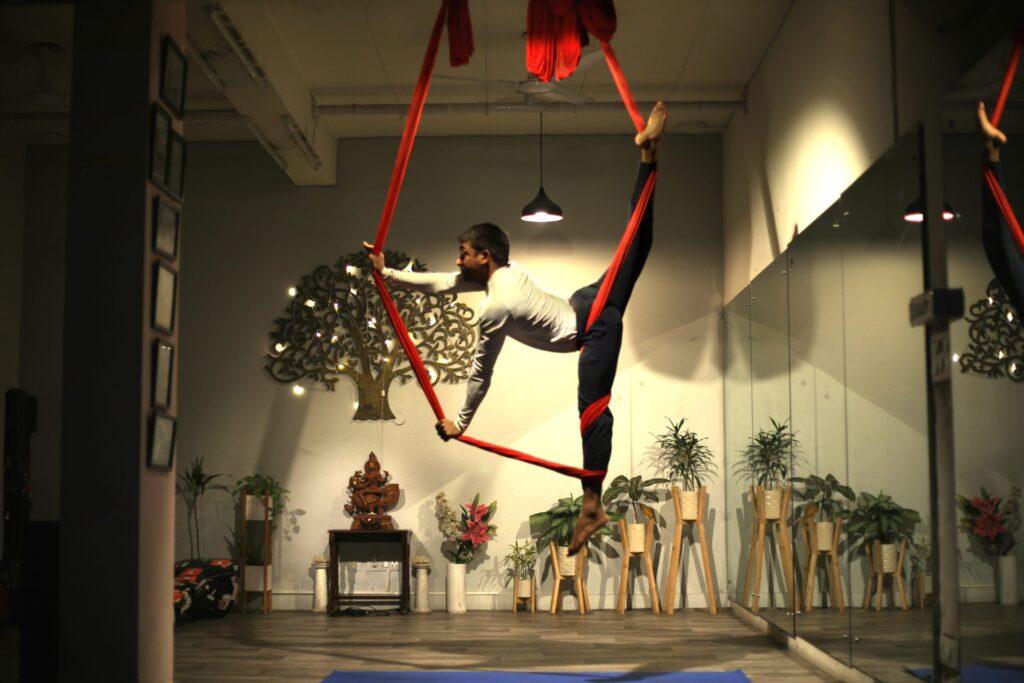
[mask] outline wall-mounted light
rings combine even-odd
[[[924,219],[924,207],[921,198],[917,197],[906,207],[903,218],[905,222],[912,223],[923,223]],[[944,222],[952,222],[960,216],[950,204],[946,202],[943,209],[942,216]]]
[[[561,221],[564,217],[561,208],[547,196],[543,186],[543,112],[540,112],[540,133],[539,137],[540,145],[540,188],[535,198],[522,209],[521,217],[523,221],[532,222],[550,222]]]

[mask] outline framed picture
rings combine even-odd
[[[155,265],[153,288],[153,303],[152,324],[154,328],[167,334],[173,334],[173,329],[176,301],[176,295],[177,273],[158,260]]]
[[[160,408],[170,408],[171,398],[173,375],[173,365],[174,347],[165,341],[157,339],[154,344],[153,379],[153,406]]]
[[[160,98],[179,119],[184,117],[185,90],[187,73],[187,62],[183,52],[174,42],[170,36],[164,35],[162,46],[160,84]]]
[[[156,252],[172,260],[176,259],[178,250],[180,215],[180,211],[157,195],[153,199],[153,214],[152,218],[154,239],[153,247]]]
[[[185,141],[183,137],[172,130],[169,137],[166,182],[166,188],[173,196],[179,200],[183,198],[183,190],[185,159]]]
[[[151,137],[150,144],[150,178],[162,186],[166,184],[167,180],[168,157],[171,129],[171,118],[164,109],[158,105],[154,105],[152,112]]]
[[[176,419],[162,413],[156,413],[153,417],[151,428],[151,437],[148,462],[148,467],[170,469],[173,463],[176,437]]]

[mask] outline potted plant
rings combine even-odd
[[[624,475],[618,475],[609,485],[603,496],[602,501],[609,511],[621,514],[629,509],[633,510],[635,522],[626,524],[627,538],[622,540],[630,553],[640,553],[644,551],[646,526],[641,517],[654,520],[655,510],[641,501],[658,502],[658,495],[651,488],[660,484],[669,483],[670,479],[660,478],[644,479],[639,475],[629,478]]]
[[[446,572],[446,600],[447,608],[450,613],[462,613],[466,611],[465,596],[466,565],[472,560],[478,549],[495,535],[497,527],[490,522],[496,511],[496,501],[486,505],[479,504],[479,492],[468,505],[459,505],[461,514],[457,516],[443,491],[435,496],[436,505],[435,513],[443,538],[441,550],[448,561]]]
[[[205,472],[203,458],[193,459],[188,469],[183,473],[178,473],[175,489],[177,495],[181,495],[185,503],[187,528],[190,546],[190,559],[195,560],[201,559],[200,538],[201,540],[199,507],[203,497],[209,491],[218,490],[229,491],[225,485],[212,483],[218,478],[225,475]]]
[[[911,545],[912,591],[916,605],[922,609],[925,605],[925,600],[933,591],[933,585],[931,573],[931,546],[930,537],[926,534],[916,534]]]
[[[682,519],[686,521],[694,521],[698,518],[699,498],[699,490],[704,483],[717,473],[717,469],[712,452],[704,443],[706,439],[698,436],[696,432],[685,428],[685,417],[676,422],[667,417],[668,426],[664,432],[655,436],[655,441],[651,455],[658,472],[671,480],[681,501]]]
[[[568,548],[581,510],[583,495],[575,497],[571,495],[559,500],[547,510],[530,515],[529,519],[531,528],[538,537],[537,546],[543,547],[554,541],[556,548],[556,554],[551,563],[557,563],[560,575],[564,577],[571,577],[575,575],[575,558],[568,556]],[[592,535],[590,541],[596,545],[598,540],[611,534],[610,525],[606,525]],[[619,517],[612,517],[615,522]]]
[[[794,477],[790,480],[803,486],[794,492],[799,501],[794,513],[798,517],[808,514],[813,516],[817,548],[824,550],[831,549],[835,531],[835,519],[839,513],[846,509],[846,501],[853,502],[856,496],[851,488],[841,484],[833,474],[829,473],[823,478],[816,475],[805,477]]]
[[[847,521],[847,532],[852,548],[858,545],[878,542],[880,546],[880,565],[883,572],[891,573],[895,572],[897,562],[898,544],[904,540],[909,543],[912,539],[915,526],[921,521],[919,513],[915,510],[904,508],[894,501],[892,497],[881,491],[876,497],[862,491],[854,509],[840,511],[839,516]]]
[[[276,520],[284,510],[284,498],[288,491],[273,477],[269,475],[255,474],[238,479],[234,488],[234,493],[244,514],[241,524],[246,526],[244,540],[237,544],[245,567],[244,584],[247,591],[264,591],[272,585],[272,568],[266,543],[274,529]],[[257,531],[265,519],[269,517],[268,528]],[[269,499],[269,509],[265,506]]]
[[[508,553],[502,561],[510,578],[519,578],[516,598],[530,598],[532,579],[534,572],[534,567],[538,556],[537,547],[528,539],[520,546],[518,540],[508,546]]]
[[[1004,502],[1000,497],[989,494],[984,487],[980,489],[981,496],[970,499],[958,494],[958,500],[965,516],[960,519],[960,527],[979,540],[983,550],[987,555],[997,557],[1000,604],[1014,606],[1019,603],[1018,586],[1018,570],[1016,558],[1011,552],[1016,544],[1014,534],[1021,524],[1020,504],[1021,498],[1021,489],[1014,485],[1009,496]]]
[[[751,438],[733,472],[753,485],[763,487],[766,518],[770,520],[780,519],[782,512],[782,490],[778,487],[786,481],[798,459],[799,440],[789,426],[788,421],[780,423],[771,418],[771,429],[763,429]]]

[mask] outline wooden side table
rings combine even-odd
[[[401,613],[407,613],[410,608],[410,558],[411,530],[329,530],[329,537],[328,598],[327,612],[332,615],[337,614],[345,604],[395,603]],[[389,544],[397,544],[401,546],[402,559],[401,578],[401,591],[399,595],[379,594],[361,594],[341,595],[339,588],[339,563],[341,559],[341,546],[354,543]]]

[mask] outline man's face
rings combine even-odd
[[[457,265],[465,279],[471,282],[486,284],[488,273],[488,266],[490,259],[490,253],[486,250],[476,251],[468,241],[462,241],[459,247],[459,257],[457,261]]]

